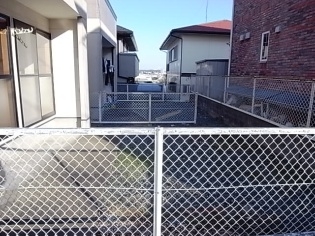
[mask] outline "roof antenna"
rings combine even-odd
[[[207,24],[208,12],[208,0],[207,0],[206,5],[206,22]]]

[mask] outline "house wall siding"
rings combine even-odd
[[[230,59],[230,45],[229,47],[230,36],[210,35],[212,36],[206,35],[183,35],[183,48],[182,73],[196,73],[196,62],[207,59]]]
[[[315,55],[315,46],[314,42],[315,34],[315,0],[298,0],[300,1],[284,0],[280,1],[276,0],[235,0],[233,26],[232,49],[230,75],[235,76],[247,75],[254,76],[261,76],[294,77],[310,79],[315,78],[315,68],[313,63]],[[270,30],[270,38],[268,60],[264,63],[260,62],[261,39],[262,33]],[[240,36],[246,32],[250,32],[251,38],[240,42]],[[274,32],[278,25],[281,29],[279,33]]]
[[[170,46],[168,53],[166,55],[166,60],[169,64],[169,71],[167,71],[167,81],[170,82],[174,82],[178,84],[180,83],[180,79],[181,61],[181,55],[182,57],[181,49],[182,51],[181,45],[181,41],[182,40],[178,39]],[[169,55],[170,51],[176,46],[178,46],[178,59],[174,61],[170,62],[169,61]]]
[[[90,105],[92,106],[96,105],[94,100],[95,94],[104,89],[103,77],[102,64],[103,56],[107,59],[111,60],[115,67],[115,80],[117,83],[117,54],[114,48],[117,46],[116,31],[116,17],[113,13],[107,1],[101,0],[91,0],[87,2],[88,16],[87,22],[88,36],[87,44],[88,52],[88,61],[89,65],[88,72],[89,77]],[[112,53],[113,55],[113,61],[112,58]],[[115,82],[115,87],[117,86]]]
[[[80,105],[80,89],[78,65],[78,42],[77,21],[69,19],[56,19],[54,20],[50,20],[50,28],[52,39],[52,58],[54,74],[55,106],[56,104],[56,117],[59,117],[72,119],[73,123],[73,127],[77,127],[76,119],[81,116]]]
[[[0,13],[4,14],[13,18],[21,21],[31,25],[46,32],[49,32],[49,20],[35,11],[14,0],[10,0],[12,1],[0,1]]]

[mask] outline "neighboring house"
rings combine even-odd
[[[167,83],[174,83],[184,85],[189,80],[190,76],[196,74],[196,62],[203,60],[229,60],[230,56],[230,45],[229,47],[230,37],[231,21],[226,20],[211,22],[204,24],[190,26],[171,30],[171,31],[159,49],[167,52],[166,63]]]
[[[116,35],[117,31],[116,26],[117,17],[108,0],[88,0],[88,25],[88,41],[87,39],[88,47],[88,58],[89,68],[88,66],[89,75],[90,107],[95,106],[95,94],[99,92],[104,90],[104,61],[106,60],[117,69],[117,40]],[[109,85],[114,87],[115,91],[117,88],[117,75],[115,72],[114,79],[114,85]]]
[[[274,0],[234,0],[234,9],[231,64],[230,74],[233,76],[241,76],[245,75],[256,76],[272,76],[291,77],[313,79],[315,78],[315,69],[314,65],[315,49],[314,39],[315,35],[315,0],[301,0],[297,1],[285,0],[280,1]]]
[[[118,59],[118,63],[117,67],[118,75],[118,82],[125,83],[131,80],[131,81],[135,79],[139,74],[139,59],[136,53],[134,53],[138,50],[136,42],[133,31],[130,30],[121,26],[117,25],[117,37],[118,45],[117,43]]]
[[[102,90],[102,57],[110,57],[116,66],[116,16],[107,0],[40,0],[9,0],[11,1],[0,1],[0,127],[36,127],[63,128],[90,127],[90,107],[89,96],[94,92]]]

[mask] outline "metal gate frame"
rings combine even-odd
[[[91,123],[96,124],[127,124],[131,123],[150,124],[170,124],[174,123],[178,124],[191,123],[196,124],[197,120],[198,97],[198,93],[138,93],[140,92],[132,93],[126,93],[122,92],[108,93],[100,92],[95,94],[92,100],[94,103],[91,107],[94,111],[95,115],[92,115]],[[138,107],[134,108],[132,112],[139,113],[140,119],[132,118],[124,120],[113,120],[115,119],[106,120],[106,116],[104,119],[104,115],[106,111],[113,111],[114,108],[117,111],[123,112],[124,111],[128,112],[128,109],[126,108],[121,109],[116,107],[117,102],[121,102],[127,104],[138,103],[136,102],[145,104],[145,107]],[[191,116],[187,117],[179,118],[182,111],[188,110],[188,108],[178,106],[174,108],[179,110],[177,111],[173,111],[169,108],[165,108],[161,107],[161,110],[166,109],[170,110],[169,116],[166,115],[160,119],[156,118],[155,120],[153,117],[153,110],[158,110],[151,105],[155,102],[159,102],[167,104],[167,103],[176,102],[180,105],[181,104],[190,104],[189,110],[191,110]],[[169,97],[179,97],[175,99],[166,99]],[[94,104],[97,100],[99,104]],[[108,98],[110,98],[110,102],[108,102]],[[133,99],[138,97],[140,99]],[[174,119],[171,118],[174,116]]]

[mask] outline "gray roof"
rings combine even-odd
[[[117,26],[117,38],[125,41],[129,49],[129,51],[136,51],[138,50],[136,42],[133,31],[118,25]]]

